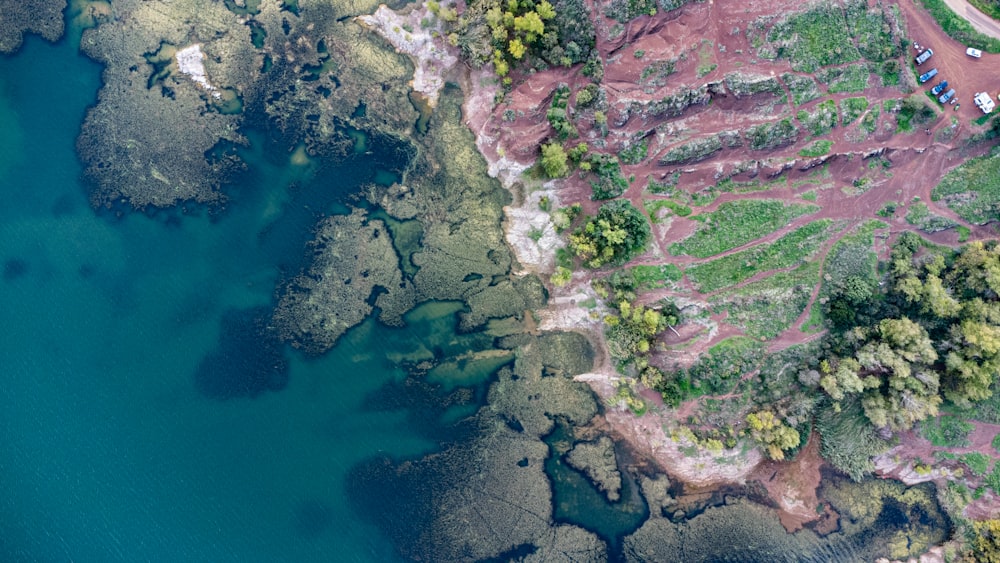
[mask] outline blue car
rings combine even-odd
[[[924,74],[920,75],[919,80],[920,83],[924,83],[932,78],[938,74],[938,70],[935,68]]]
[[[943,81],[938,84],[931,89],[931,92],[934,96],[938,95],[948,87],[948,81]]]
[[[938,98],[939,102],[943,104],[947,102],[955,95],[956,91],[952,88]]]

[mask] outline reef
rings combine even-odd
[[[622,479],[615,456],[613,442],[607,436],[603,436],[594,442],[586,442],[577,444],[566,456],[566,462],[572,467],[583,472],[589,479],[595,483],[611,502],[619,501]]]
[[[355,23],[352,16],[375,9],[373,2],[337,4],[302,1],[294,12],[278,1],[261,2],[256,9],[227,9],[226,3],[178,2],[145,2],[125,0],[113,4],[111,17],[84,33],[80,48],[105,66],[98,102],[88,113],[77,142],[95,206],[125,203],[134,207],[169,206],[185,201],[220,204],[224,199],[223,185],[242,164],[234,148],[247,142],[242,132],[244,127],[269,127],[269,137],[290,149],[302,142],[309,155],[341,156],[360,148],[350,129],[376,129],[401,138],[410,130],[418,114],[407,98],[405,79],[411,72],[407,61]],[[202,56],[200,69],[190,66],[195,47]]]
[[[398,463],[377,459],[356,468],[348,485],[348,496],[364,511],[366,490],[405,487],[408,499],[395,511],[378,510],[369,515],[392,537],[404,556],[413,559],[439,561],[502,560],[543,561],[548,560],[607,561],[607,546],[598,536],[577,526],[554,522],[552,493],[544,465],[550,451],[541,438],[553,429],[553,420],[557,418],[585,425],[598,411],[593,395],[586,386],[571,380],[592,353],[586,340],[572,333],[553,333],[538,337],[519,334],[514,368],[502,368],[489,392],[490,400],[475,416],[476,437],[469,443],[458,444],[419,460]]]
[[[63,35],[64,29],[63,11],[67,4],[66,0],[47,0],[28,2],[16,0],[0,0],[0,53],[10,54],[18,50],[22,44],[24,33],[36,33],[52,43],[57,40]]]

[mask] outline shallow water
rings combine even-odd
[[[340,201],[361,183],[393,176],[402,163],[361,155],[341,166],[323,168],[287,154],[266,157],[261,135],[242,153],[251,165],[249,173],[226,191],[233,197],[220,215],[190,206],[183,212],[97,214],[89,207],[73,145],[82,120],[100,85],[100,68],[79,54],[68,39],[54,45],[29,36],[20,53],[0,59],[0,186],[5,196],[0,211],[0,320],[0,358],[4,380],[0,388],[0,435],[5,451],[0,466],[0,560],[89,561],[182,560],[188,561],[311,560],[391,561],[394,551],[382,535],[347,509],[343,477],[350,466],[372,455],[414,456],[438,447],[435,438],[407,421],[412,417],[402,404],[373,410],[368,396],[405,375],[386,358],[385,341],[404,342],[427,327],[417,322],[408,329],[388,329],[369,322],[352,331],[333,352],[313,360],[284,349],[288,381],[280,391],[221,400],[200,393],[194,376],[204,358],[227,353],[235,356],[255,345],[251,337],[219,346],[224,317],[270,305],[276,282],[295,272],[318,215],[342,210]],[[371,498],[371,502],[391,506],[393,498]]]

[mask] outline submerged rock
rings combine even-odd
[[[622,477],[616,461],[613,442],[607,436],[603,436],[594,442],[578,443],[566,456],[566,461],[568,465],[584,473],[605,495],[610,502],[617,502],[620,498],[620,493],[622,482]]]
[[[0,0],[0,53],[10,54],[19,49],[22,43],[24,32],[37,33],[50,42],[56,41],[63,35],[64,27],[63,12],[67,4],[66,0],[46,0],[26,2],[22,0]]]
[[[332,347],[344,332],[364,320],[376,305],[381,311],[380,319],[390,324],[400,324],[402,314],[412,307],[414,298],[412,286],[404,281],[398,267],[399,259],[385,224],[379,220],[369,220],[365,211],[355,210],[351,215],[330,217],[319,225],[317,238],[311,243],[316,257],[308,272],[291,280],[274,313],[274,323],[281,336],[313,353],[320,353]]]

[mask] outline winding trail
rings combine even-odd
[[[993,38],[1000,39],[1000,23],[980,11],[965,0],[944,0],[945,4],[957,14],[965,19],[978,31]]]

